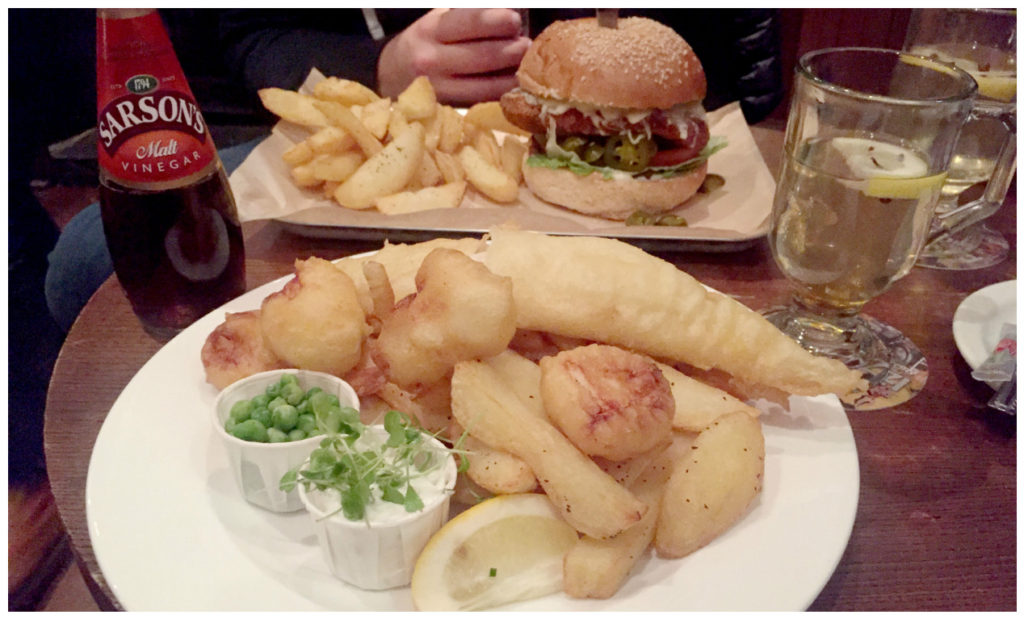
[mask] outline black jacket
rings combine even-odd
[[[420,9],[378,9],[374,11],[385,38],[374,40],[361,9],[231,10],[223,11],[220,20],[220,38],[225,50],[226,63],[233,76],[250,91],[267,86],[296,88],[315,65],[325,74],[353,79],[376,88],[376,60],[384,43],[425,13]],[[703,64],[708,81],[708,94],[704,106],[710,111],[732,101],[739,100],[749,123],[754,123],[768,115],[782,99],[781,47],[778,10],[766,9],[622,9],[620,16],[644,15],[673,27],[693,48]],[[530,33],[535,36],[554,20],[593,15],[593,9],[530,9]]]

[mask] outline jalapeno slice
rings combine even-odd
[[[570,136],[563,139],[559,146],[564,150],[576,153],[577,155],[581,155],[587,143],[586,139],[580,136]]]
[[[645,138],[634,144],[626,135],[621,134],[608,138],[605,144],[603,159],[605,165],[615,169],[631,172],[639,172],[646,168],[656,148],[652,140]]]

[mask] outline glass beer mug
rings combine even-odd
[[[927,364],[914,344],[892,327],[860,313],[862,307],[910,271],[925,241],[959,131],[970,109],[977,88],[970,75],[952,66],[889,49],[837,48],[809,52],[799,60],[784,144],[784,159],[774,201],[769,241],[774,260],[793,288],[791,305],[765,312],[767,319],[814,353],[838,359],[865,374],[872,391],[848,407],[862,409],[890,406],[915,394],[927,379]]]
[[[911,53],[953,64],[971,74],[978,84],[979,93],[956,146],[933,223],[932,238],[919,257],[917,265],[950,270],[966,270],[983,268],[1000,262],[1008,256],[1008,243],[1002,235],[984,224],[983,220],[997,211],[1004,200],[1015,172],[1016,150],[1016,11],[1004,9],[916,9],[912,11],[903,48]],[[984,191],[980,198],[972,200],[968,197],[983,187]]]

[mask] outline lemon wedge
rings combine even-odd
[[[562,590],[562,566],[564,556],[579,538],[576,531],[561,518],[546,496],[539,494],[517,494],[495,497],[473,506],[446,523],[429,541],[418,558],[413,570],[411,588],[414,605],[421,611],[479,610],[550,594]]]

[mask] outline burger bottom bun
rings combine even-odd
[[[655,215],[669,211],[686,201],[696,193],[706,177],[708,167],[706,162],[694,170],[685,174],[665,179],[621,178],[605,179],[601,173],[593,173],[583,176],[566,169],[555,169],[523,165],[524,181],[532,192],[542,200],[585,214],[613,220],[624,220],[638,210]]]

